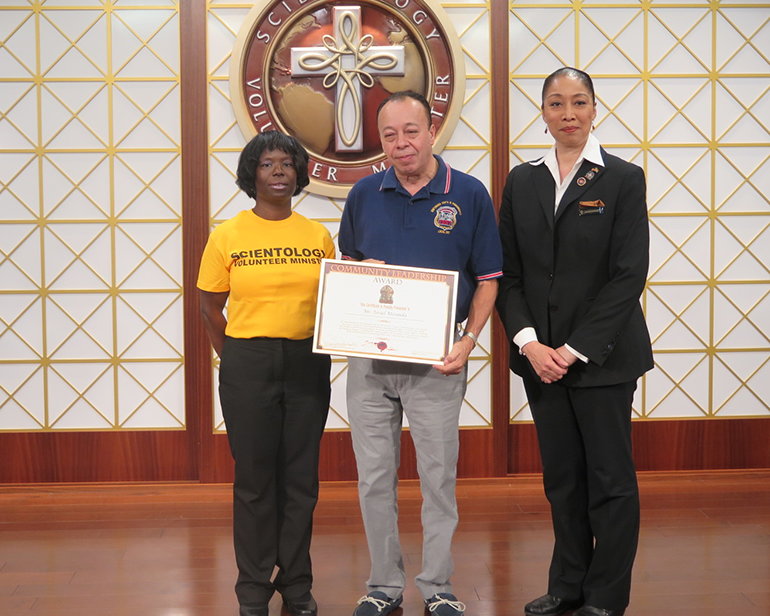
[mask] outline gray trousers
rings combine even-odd
[[[348,358],[347,400],[352,439],[357,464],[359,497],[371,561],[368,591],[379,590],[394,599],[402,595],[405,584],[405,572],[398,532],[397,475],[400,459],[400,439],[403,413],[407,415],[411,435],[415,448],[423,502],[421,516],[423,531],[422,571],[416,577],[416,584],[425,599],[438,592],[451,592],[450,577],[453,571],[451,543],[458,520],[455,492],[457,459],[459,446],[458,421],[467,381],[467,368],[457,375],[445,376],[427,365],[357,358]]]

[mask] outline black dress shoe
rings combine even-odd
[[[564,599],[548,594],[546,594],[536,599],[525,605],[525,612],[526,616],[558,616],[579,607],[583,602],[579,600],[570,600]]]
[[[612,610],[594,607],[589,605],[585,605],[575,612],[574,612],[573,616],[623,616],[625,609],[617,610]]]
[[[288,612],[291,616],[316,616],[318,608],[315,600],[310,594],[309,599],[301,600],[294,600],[284,597],[283,602]]]
[[[239,614],[241,616],[268,616],[269,612],[268,604],[247,604],[242,606],[241,604]]]

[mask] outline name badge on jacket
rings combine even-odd
[[[605,210],[605,204],[600,200],[593,201],[580,201],[578,204],[578,216],[589,215],[596,215],[603,214]]]

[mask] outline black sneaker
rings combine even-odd
[[[402,602],[402,596],[394,599],[389,597],[384,593],[380,591],[372,591],[359,599],[352,616],[384,616],[399,607]]]
[[[461,603],[452,593],[437,593],[425,601],[426,609],[429,613],[438,616],[462,616],[466,608],[465,604]]]

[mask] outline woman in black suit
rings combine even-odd
[[[644,175],[640,168],[607,153],[592,134],[596,103],[592,79],[585,72],[565,66],[545,79],[542,95],[542,116],[556,143],[544,158],[514,167],[507,179],[500,210],[500,230],[504,253],[504,273],[496,305],[511,343],[511,369],[523,379],[539,439],[545,492],[551,505],[555,542],[546,594],[524,606],[527,616],[559,615],[576,609],[575,616],[620,616],[629,602],[631,571],[638,541],[639,498],[631,447],[631,407],[637,379],[653,366],[649,336],[639,301],[645,284],[649,257],[649,238]]]

